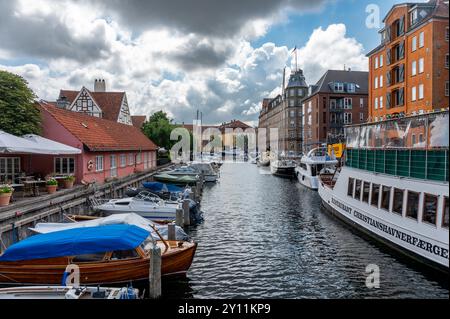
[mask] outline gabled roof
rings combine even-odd
[[[239,120],[234,120],[232,121],[227,123],[223,123],[219,128],[219,129],[230,128],[243,128],[243,129],[247,128],[251,128],[252,127],[248,125]]]
[[[103,113],[103,118],[108,120],[117,121],[121,108],[123,100],[125,96],[125,92],[93,92],[87,89],[86,89],[92,97],[97,105],[100,107]],[[60,93],[59,98],[66,97],[68,101],[72,104],[75,100],[80,92],[80,91],[61,90]]]
[[[37,104],[41,110],[47,112],[73,135],[79,140],[91,151],[144,151],[157,150],[157,146],[141,132],[141,130],[131,125],[122,124],[117,122],[99,118],[85,114],[71,111],[59,108],[49,103],[41,101]]]
[[[147,121],[147,117],[145,116],[131,116],[131,118],[133,126],[134,126],[140,129],[141,128],[142,128],[144,123]]]
[[[346,92],[345,94],[368,94],[368,81],[369,73],[362,71],[355,71],[333,70],[328,70],[319,80],[314,87],[316,88],[307,98],[318,93],[334,93],[329,84],[335,82],[348,83],[352,83],[356,84],[360,87],[357,88],[355,93],[350,93]]]

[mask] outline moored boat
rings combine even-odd
[[[299,165],[295,169],[295,173],[300,183],[301,184],[311,189],[316,190],[318,189],[319,181],[319,173],[333,172],[336,168],[338,162],[336,159],[329,156],[325,147],[316,148],[309,151],[307,155],[302,156]]]
[[[282,159],[284,160],[279,160],[271,161],[270,164],[271,173],[274,175],[282,177],[286,177],[291,178],[295,176],[295,169],[296,165],[295,161]]]
[[[199,178],[196,176],[180,176],[172,175],[165,173],[162,173],[158,174],[153,176],[153,177],[155,181],[177,185],[183,186],[190,185],[194,185],[198,182]]]

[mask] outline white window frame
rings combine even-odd
[[[446,81],[445,84],[444,89],[444,93],[447,98],[450,94],[450,82],[448,81]]]
[[[377,109],[378,109],[378,97],[376,97],[374,101],[374,108]]]
[[[135,160],[134,153],[129,153],[128,156],[128,164],[129,166],[133,166],[135,164]]]
[[[416,76],[417,74],[417,61],[412,61],[411,66],[411,76]]]
[[[424,99],[424,86],[423,84],[419,84],[419,88],[418,91],[419,91],[418,95],[418,99],[420,100]]]
[[[76,168],[76,162],[74,157],[59,157],[59,156],[54,158],[54,166],[53,166],[55,175],[56,174],[68,174],[72,175],[75,174]],[[74,163],[74,167],[73,171],[70,171],[70,166],[68,161],[67,165],[67,170],[65,173],[62,169],[63,165],[63,161],[65,160],[67,161],[69,160],[72,159]],[[60,169],[58,172],[56,169],[56,163],[57,159],[60,159]]]
[[[424,73],[424,58],[420,58],[419,60],[418,67],[418,72],[419,74]]]
[[[364,122],[364,113],[360,113],[360,122]]]
[[[120,154],[119,158],[120,164],[120,168],[123,168],[127,166],[127,158],[126,154]]]
[[[344,109],[352,109],[352,98],[344,98]]]
[[[117,159],[116,155],[110,155],[110,176],[112,177],[116,177],[118,176],[117,167]]]
[[[412,39],[411,45],[412,49],[412,52],[415,52],[417,49],[417,36],[414,36]]]
[[[21,158],[19,157],[0,157],[0,180],[4,182],[11,180],[14,184],[17,178],[19,178],[21,171]],[[11,161],[11,170],[8,170],[8,160]],[[18,168],[17,172],[16,168]],[[18,179],[17,182],[19,182]]]
[[[414,87],[412,87],[411,92],[411,101],[413,101],[413,102],[417,100],[417,89],[414,85]]]
[[[136,164],[141,164],[142,162],[142,152],[138,152],[140,153],[137,153],[136,158]]]
[[[383,61],[383,55],[382,53],[379,57],[379,66],[380,68],[383,67],[384,62]]]
[[[364,108],[364,99],[362,98],[360,98],[360,108]]]
[[[378,61],[378,57],[375,57],[375,69],[378,69],[379,66]]]
[[[100,172],[104,171],[104,156],[102,155],[98,155],[100,156],[96,156],[95,161],[95,166],[96,172]]]
[[[424,37],[424,32],[422,31],[419,36],[419,48],[420,48],[424,47],[425,38]]]
[[[379,80],[379,87],[382,88],[383,86],[383,75],[380,75]]]
[[[383,96],[380,96],[379,99],[379,109],[383,109]]]
[[[378,77],[375,77],[374,82],[374,88],[377,89],[378,89]]]

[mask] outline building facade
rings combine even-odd
[[[412,115],[449,107],[449,12],[448,1],[432,0],[426,3],[404,3],[393,6],[384,19],[385,27],[379,31],[382,43],[368,54],[370,75],[369,80],[369,120],[378,121],[395,116]]]
[[[307,96],[308,88],[302,69],[292,72],[289,78],[288,84],[283,83],[282,94],[272,99],[264,99],[259,117],[259,129],[266,129],[266,142],[267,150],[271,145],[271,149],[275,148],[281,153],[287,154],[289,153],[298,154],[302,153],[303,141],[302,116],[302,100]],[[278,136],[273,136],[270,132],[270,129],[278,129]]]
[[[302,101],[303,127],[303,150],[305,153],[310,150],[325,143],[330,144],[345,142],[344,131],[344,125],[357,124],[366,122],[368,117],[368,73],[364,72],[347,70],[328,70],[315,85],[310,86],[308,96]]]

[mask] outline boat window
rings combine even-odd
[[[130,204],[129,202],[116,202],[113,204],[117,205],[126,206]]]
[[[423,215],[422,219],[423,221],[431,224],[436,225],[437,208],[438,204],[438,197],[434,195],[428,194],[424,194],[424,200]]]
[[[363,185],[363,198],[362,200],[367,203],[369,203],[369,197],[370,187],[370,183],[368,182],[364,182]]]
[[[300,164],[300,165],[302,169],[307,170],[307,165],[303,163]]]
[[[139,256],[136,250],[134,249],[132,250],[128,250],[114,251],[112,254],[110,259],[112,260],[116,260],[129,259],[139,257]]]
[[[380,190],[380,185],[378,184],[372,184],[372,190],[371,205],[378,207],[379,196]]]
[[[356,199],[360,200],[361,196],[361,180],[356,180],[355,185],[355,199]]]
[[[349,178],[348,183],[348,196],[353,197],[353,192],[354,180],[353,178]]]
[[[385,210],[389,211],[390,201],[391,187],[383,186],[382,187],[382,197],[381,208],[385,209]]]
[[[445,196],[444,195],[443,212],[443,216],[442,227],[447,228],[449,228],[449,197]]]
[[[311,176],[313,177],[317,175],[316,166],[317,165],[311,165]]]
[[[394,195],[393,208],[393,212],[402,215],[403,213],[403,204],[404,190],[400,189],[394,188]]]
[[[75,256],[72,260],[73,263],[88,262],[94,262],[103,261],[105,254],[106,253],[96,253],[92,254],[86,254]]]
[[[407,202],[406,212],[406,216],[411,217],[409,218],[417,219],[418,217],[419,202],[420,194],[416,192],[410,191],[408,191]]]

